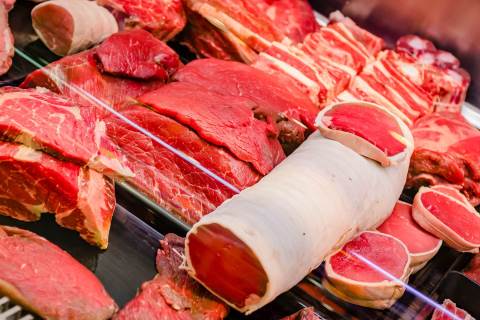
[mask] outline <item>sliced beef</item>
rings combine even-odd
[[[40,218],[41,213],[53,213],[58,224],[67,228],[78,231],[83,239],[92,244],[103,248],[107,248],[110,225],[115,205],[114,187],[112,181],[97,172],[68,162],[60,161],[46,154],[21,145],[1,142],[0,147],[0,203],[1,213],[16,219],[26,221],[34,221]]]
[[[307,308],[305,308],[299,311],[294,314],[287,317],[280,319],[283,320],[318,320],[320,319],[315,313],[313,308],[311,307]]]
[[[480,168],[478,164],[480,160],[480,132],[465,120],[461,115],[454,113],[435,113],[424,117],[417,121],[412,131],[415,141],[415,148],[410,167],[406,187],[411,188],[416,188],[422,185],[449,184],[457,187],[471,202],[475,206],[480,203]]]
[[[259,106],[252,101],[242,97],[236,97],[219,94],[197,85],[186,83],[178,82],[169,84],[161,88],[146,94],[138,98],[139,101],[161,114],[172,118],[196,131],[200,137],[213,144],[227,149],[239,159],[251,164],[260,174],[264,175],[271,171],[276,165],[284,159],[285,155],[275,135],[265,122],[255,119],[252,109]]]
[[[292,86],[282,77],[272,77],[261,71],[241,63],[223,61],[215,59],[200,59],[188,64],[174,75],[173,79],[179,81],[201,86],[209,90],[226,95],[230,95],[234,97],[245,97],[255,102],[253,111],[256,117],[275,127],[279,135],[279,140],[287,153],[293,151],[306,137],[314,129],[314,119],[319,109],[301,92]]]
[[[141,191],[188,223],[193,223],[199,220],[202,216],[211,212],[224,201],[233,195],[231,191],[198,169],[152,140],[123,121],[111,115],[106,119],[108,135],[117,143],[126,155],[131,166],[136,175],[128,181]],[[173,147],[189,156],[239,189],[243,189],[253,184],[260,179],[260,175],[248,164],[237,159],[227,150],[210,144],[201,138],[193,131],[171,119],[141,106],[133,106],[126,110],[122,111],[123,115]]]
[[[156,262],[158,273],[154,279],[143,284],[138,295],[123,308],[120,312],[115,315],[114,319],[119,320],[123,319],[134,320],[154,319],[191,320],[197,319],[210,320],[219,320],[225,318],[228,312],[228,308],[222,303],[214,297],[198,283],[188,276],[187,272],[180,269],[183,260],[184,244],[184,239],[169,233],[161,243],[161,247],[158,252]]]
[[[180,61],[178,55],[169,47],[164,42],[160,41],[144,30],[134,30],[132,31],[120,32],[110,37],[95,49],[95,57],[98,61],[98,67],[101,72],[115,76],[124,77],[141,80],[160,80],[166,82],[173,73],[180,67]]]
[[[118,22],[121,28],[127,30],[140,28],[152,33],[158,39],[166,41],[171,39],[183,29],[186,22],[186,18],[183,9],[182,0],[97,0],[97,3],[111,10]]]
[[[109,108],[117,109],[142,94],[160,87],[165,83],[165,76],[173,73],[178,66],[179,56],[159,40],[154,40],[145,32],[131,31],[119,33],[108,39],[98,48],[63,58],[49,65],[30,74],[20,86],[25,87],[43,87],[72,99],[79,104],[88,105],[95,105],[102,115],[110,114]],[[116,52],[114,48],[119,48]]]
[[[79,52],[99,43],[112,34],[118,31],[118,26],[113,15],[104,8],[92,1],[82,0],[49,0],[38,5],[31,11],[33,28],[46,47],[59,56],[63,56]]]
[[[80,165],[86,165],[100,172],[114,176],[133,176],[132,172],[123,162],[123,155],[117,151],[105,133],[105,123],[99,119],[95,109],[90,107],[80,106],[72,103],[68,100],[44,89],[30,89],[8,88],[0,88],[0,106],[2,113],[0,117],[0,139],[8,141],[14,141],[39,150],[43,150],[61,159],[72,161]]]
[[[0,226],[0,291],[28,309],[33,311],[41,317],[47,319],[59,319],[103,320],[110,319],[117,309],[116,305],[96,276],[67,253],[45,239],[31,232],[13,227]]]
[[[4,1],[0,1],[0,43],[2,44],[0,47],[0,76],[6,73],[10,69],[12,62],[12,58],[14,54],[14,39],[8,24],[8,10],[11,9],[7,7],[7,3]]]
[[[252,3],[256,3],[267,16],[272,20],[274,25],[278,28],[291,40],[296,43],[302,42],[306,35],[317,30],[319,26],[315,18],[314,13],[308,1],[306,0],[263,0],[257,1],[253,0]]]

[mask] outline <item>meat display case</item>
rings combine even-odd
[[[127,183],[121,181],[116,183],[117,204],[110,233],[110,245],[108,250],[102,251],[87,245],[73,231],[59,230],[51,217],[43,217],[40,222],[24,223],[0,216],[0,224],[15,226],[31,230],[60,246],[95,273],[120,307],[132,299],[142,283],[151,279],[156,273],[154,263],[156,252],[163,234],[172,233],[183,236],[188,232],[191,226]],[[475,297],[480,295],[480,287],[461,273],[465,268],[473,256],[468,253],[459,253],[454,250],[444,246],[436,256],[420,271],[411,277],[405,293],[392,307],[382,311],[360,307],[345,302],[329,293],[321,283],[325,273],[322,266],[315,270],[294,288],[280,296],[267,306],[248,316],[232,311],[226,319],[279,319],[305,307],[313,307],[318,318],[325,319],[429,319],[433,311],[444,298],[449,298],[457,302],[458,306],[467,310],[475,317],[480,318],[480,311],[475,304]],[[20,1],[12,15],[12,25],[17,41],[15,58],[13,67],[7,75],[0,78],[0,85],[19,85],[27,74],[59,58],[53,54],[38,40],[34,37],[34,33],[24,21],[28,18],[32,4]],[[328,21],[326,16],[335,9],[343,9],[344,13],[357,19],[361,25],[383,35],[387,39],[393,39],[408,30],[385,30],[385,22],[377,16],[389,9],[388,4],[368,3],[361,1],[311,1],[312,5],[317,11],[319,21]],[[473,103],[466,103],[462,111],[465,117],[480,129],[480,110],[473,105],[480,103],[479,71],[471,52],[460,52],[460,44],[450,42],[446,45],[452,48],[466,61],[473,80],[468,99]],[[175,47],[180,53],[184,64],[194,57],[183,47]],[[408,31],[432,36],[437,34],[425,25],[424,30],[412,27]],[[411,203],[413,199],[411,194],[404,193],[401,199]],[[208,179],[212,179],[207,172]],[[458,288],[460,282],[462,287]]]

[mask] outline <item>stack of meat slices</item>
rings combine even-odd
[[[63,226],[78,231],[85,240],[102,248],[106,248],[108,244],[108,234],[115,203],[113,181],[105,176],[116,177],[133,176],[132,172],[125,164],[125,159],[106,135],[104,122],[100,120],[94,108],[74,104],[63,98],[44,89],[22,89],[5,87],[0,90],[2,116],[0,120],[0,171],[3,178],[0,188],[1,212],[14,218],[26,221],[39,220],[41,213],[48,212],[55,214],[56,222]]]

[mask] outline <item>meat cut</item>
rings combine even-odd
[[[406,245],[410,255],[411,261],[410,267],[414,273],[424,267],[427,262],[436,254],[442,245],[442,241],[424,230],[416,223],[412,216],[412,205],[401,201],[398,201],[389,217],[377,230],[383,233],[388,234],[400,240]]]
[[[117,19],[121,29],[129,30],[132,29],[143,29],[151,33],[157,38],[161,40],[167,41],[171,39],[183,29],[186,23],[186,18],[183,9],[182,0],[97,0],[98,4],[103,6],[110,10]]]
[[[105,123],[99,119],[94,108],[74,104],[62,97],[43,89],[24,89],[4,87],[0,89],[0,108],[2,112],[0,119],[0,139],[20,143],[32,148],[44,151],[64,160],[68,160],[80,165],[87,165],[91,168],[108,175],[125,177],[134,175],[124,163],[124,157],[116,149],[107,136],[105,130]]]
[[[0,226],[0,278],[0,290],[15,301],[43,318],[56,320],[67,319],[96,320],[109,320],[118,308],[95,275],[67,253],[45,239],[31,232],[13,227]]]
[[[42,213],[53,213],[58,224],[67,228],[78,231],[81,237],[91,244],[105,249],[108,244],[108,236],[112,217],[115,206],[115,197],[113,183],[102,175],[87,168],[83,168],[71,163],[58,160],[46,154],[21,145],[1,142],[0,147],[0,213],[16,219],[26,221],[34,221],[39,219]]]
[[[308,307],[301,310],[292,315],[289,316],[281,319],[282,320],[320,320],[320,319],[315,313],[313,308],[312,307]]]
[[[261,0],[259,1],[251,1],[252,3],[256,3],[259,7],[280,31],[292,41],[298,43],[302,42],[306,35],[315,31],[320,27],[316,21],[313,10],[307,0]]]
[[[405,288],[402,282],[407,282],[410,274],[410,259],[408,249],[400,240],[392,236],[372,231],[367,231],[361,233],[327,258],[325,264],[325,278],[323,282],[326,289],[338,297],[348,302],[362,306],[379,309],[389,308],[397,299],[403,295]]]
[[[276,127],[280,141],[286,153],[290,153],[303,142],[310,132],[314,130],[314,119],[319,109],[301,92],[293,87],[281,77],[272,77],[265,73],[242,63],[225,61],[214,59],[200,59],[192,62],[183,67],[174,75],[172,79],[182,82],[194,84],[215,92],[236,97],[244,97],[256,102],[253,111],[256,118],[264,121],[269,125]]]
[[[14,54],[14,40],[13,35],[9,27],[8,18],[8,9],[6,1],[1,0],[0,3],[0,43],[2,44],[0,47],[0,76],[8,72],[12,64],[12,58]]]
[[[226,148],[239,159],[251,164],[260,174],[265,175],[284,159],[285,155],[275,135],[265,122],[256,120],[252,111],[257,105],[251,100],[241,97],[226,96],[207,90],[203,87],[181,82],[169,84],[161,88],[143,95],[137,100],[163,115],[170,117],[184,125],[191,127],[200,137],[217,146]]]
[[[33,28],[42,41],[51,51],[60,56],[68,55],[79,52],[99,43],[112,34],[118,32],[118,26],[113,15],[104,8],[92,1],[82,0],[50,0],[37,5],[31,12]]]
[[[167,234],[164,240],[161,241],[161,247],[158,251],[156,262],[158,273],[154,279],[143,284],[138,295],[113,317],[114,320],[142,320],[146,319],[153,320],[157,319],[186,320],[193,320],[197,319],[208,320],[219,320],[225,318],[228,312],[228,308],[216,299],[199,284],[192,280],[185,271],[181,270],[182,256],[184,249],[184,239],[172,234]]]
[[[144,30],[132,30],[134,31],[121,32],[113,35],[96,48],[94,56],[98,64],[97,66],[102,73],[120,77],[124,77],[141,80],[159,80],[167,82],[169,78],[180,66],[180,60],[177,54],[169,47],[164,42],[160,41]]]
[[[431,319],[434,320],[475,320],[470,314],[464,310],[456,306],[456,303],[449,299],[445,299],[442,305],[444,309],[436,308],[433,314]],[[449,313],[444,310],[446,309]]]
[[[403,134],[400,124],[395,116],[382,107],[378,105],[362,102],[345,102],[331,105],[320,112],[316,123],[323,136],[341,143],[362,155],[373,160],[377,161],[384,166],[394,165],[405,158],[408,143]]]
[[[189,274],[230,305],[242,312],[250,313],[260,308],[296,284],[321,263],[328,254],[352,238],[358,231],[377,227],[391,212],[404,186],[413,144],[413,140],[406,125],[399,121],[404,136],[409,141],[405,158],[397,165],[384,168],[373,161],[365,158],[339,142],[322,137],[319,132],[315,132],[295,151],[269,174],[253,186],[242,191],[195,224],[186,237],[186,268]]]
[[[158,144],[117,117],[106,117],[107,133],[127,157],[130,165],[135,173],[135,177],[128,181],[159,204],[178,216],[187,223],[192,224],[199,220],[202,216],[211,212],[224,201],[233,195],[230,190],[184,160]],[[227,150],[210,144],[201,138],[193,131],[172,119],[140,106],[132,106],[122,111],[123,115],[173,147],[199,162],[203,166],[215,173],[239,189],[243,189],[257,182],[261,177],[250,165],[237,159]]]
[[[480,157],[480,132],[465,120],[460,114],[439,112],[424,117],[417,121],[412,131],[415,142],[415,148],[410,167],[406,188],[417,188],[423,185],[450,184],[460,190],[470,201],[475,206],[480,204],[480,168],[478,164]]]
[[[446,244],[459,251],[468,252],[478,252],[480,247],[480,214],[467,201],[461,193],[452,188],[446,192],[444,188],[432,187],[433,188],[421,187],[415,197],[413,207],[413,217],[420,226],[437,237],[445,241]]]
[[[129,31],[116,34],[97,48],[74,55],[68,56],[30,74],[20,86],[25,88],[34,87],[43,87],[74,100],[77,103],[84,105],[95,105],[102,116],[110,114],[108,107],[117,109],[130,102],[140,95],[164,85],[165,81],[164,74],[170,75],[177,69],[179,59],[176,53],[159,40],[152,38],[147,32],[135,31]],[[115,51],[111,48],[121,48],[122,50]],[[115,77],[107,72],[115,73]],[[144,78],[149,77],[149,82]],[[158,75],[151,79],[152,75]],[[158,79],[159,74],[163,75]]]

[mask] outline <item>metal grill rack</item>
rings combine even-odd
[[[0,296],[0,320],[33,320],[36,318],[23,310],[20,306],[13,303],[10,299],[6,297]]]

